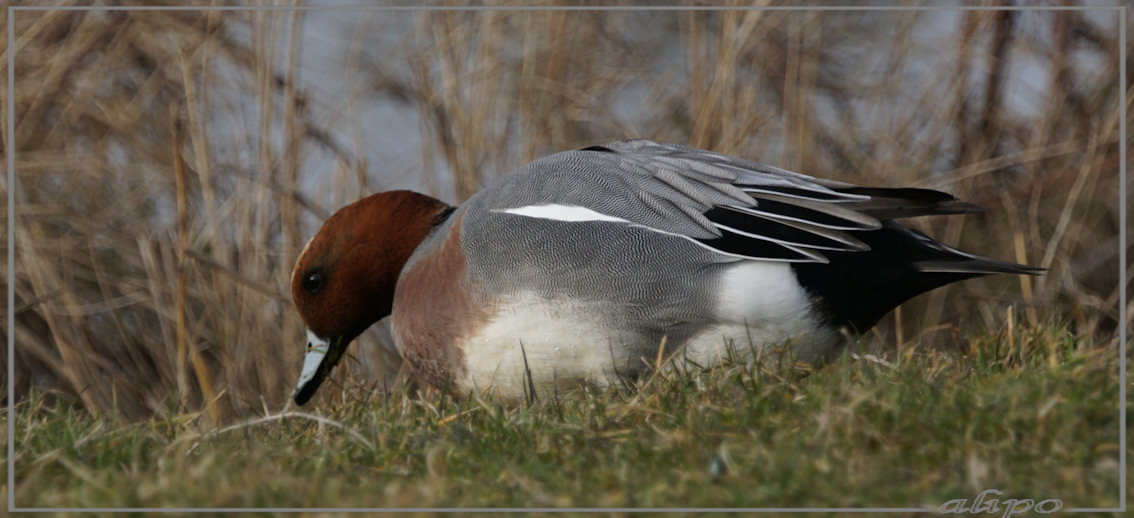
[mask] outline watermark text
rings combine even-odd
[[[979,493],[970,506],[968,499],[956,499],[947,501],[940,506],[938,511],[943,514],[998,514],[1003,518],[1024,514],[1033,511],[1039,514],[1048,514],[1058,511],[1064,507],[1061,499],[1046,499],[1038,501],[1031,499],[1016,499],[1012,498],[1001,500],[990,496],[1001,497],[1004,493],[996,489],[988,489]]]

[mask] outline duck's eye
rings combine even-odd
[[[321,271],[317,270],[311,270],[306,273],[303,278],[301,283],[303,288],[310,293],[315,294],[321,289],[324,284],[324,277]]]

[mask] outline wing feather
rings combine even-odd
[[[686,146],[661,144],[647,140],[628,140],[557,154],[529,163],[527,172],[518,176],[537,192],[521,192],[525,195],[506,202],[532,206],[573,203],[609,218],[596,218],[593,224],[619,222],[681,237],[726,256],[766,261],[828,263],[827,253],[860,252],[871,248],[854,234],[875,231],[892,218],[970,212],[978,209],[945,193],[925,189],[864,187],[810,176]],[[613,188],[633,195],[603,196],[605,190]],[[941,268],[927,262],[926,269]],[[516,208],[493,206],[493,210]]]

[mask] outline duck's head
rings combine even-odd
[[[400,272],[414,250],[450,210],[449,206],[438,200],[411,191],[392,191],[372,195],[342,208],[328,219],[299,255],[291,279],[291,291],[294,303],[307,329],[306,356],[294,396],[296,403],[302,405],[312,397],[319,385],[341,358],[348,344],[372,324],[391,313],[395,287]]]

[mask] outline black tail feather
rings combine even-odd
[[[1024,265],[980,257],[961,259],[962,260],[933,260],[916,262],[913,266],[918,272],[933,273],[948,273],[986,275],[991,274],[1002,274],[1041,275],[1047,270],[1044,268]]]
[[[935,190],[912,188],[847,187],[837,190],[844,193],[871,196],[870,200],[853,203],[853,208],[881,220],[933,215],[977,213],[983,212],[982,208],[976,205],[958,200],[950,194]]]
[[[882,229],[852,233],[872,249],[868,252],[824,252],[829,264],[792,264],[802,286],[814,297],[831,323],[837,326],[848,325],[862,333],[870,328],[883,316],[900,304],[917,295],[954,282],[986,275],[1003,273],[1012,274],[1040,275],[1045,269],[981,257],[946,246],[916,231],[904,227],[891,220],[884,221]]]

